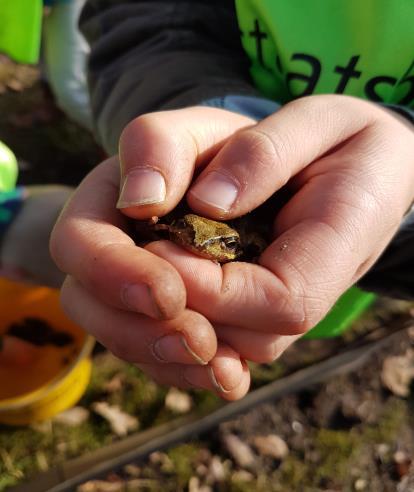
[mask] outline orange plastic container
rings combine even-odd
[[[0,335],[4,335],[13,324],[23,323],[29,318],[41,319],[58,334],[64,333],[69,342],[61,346],[48,343],[41,346],[30,344],[30,364],[17,362],[9,363],[0,360],[0,422],[13,425],[23,425],[47,419],[75,404],[83,394],[89,382],[91,370],[90,354],[95,341],[64,314],[59,303],[59,291],[43,287],[33,287],[5,280],[0,278]]]

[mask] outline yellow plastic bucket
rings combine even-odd
[[[20,364],[18,358],[11,363],[0,360],[0,423],[12,425],[24,425],[47,419],[75,404],[83,394],[90,380],[91,366],[90,354],[95,341],[68,318],[60,307],[58,291],[44,287],[33,287],[5,280],[0,278],[0,335],[3,341],[16,340],[20,344],[20,338],[13,338],[12,328],[34,320],[34,324],[43,323],[51,333],[58,334],[56,340],[66,340],[66,343],[54,343],[32,344],[28,341],[21,342],[30,346],[30,360]]]

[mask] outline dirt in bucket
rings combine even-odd
[[[79,347],[74,336],[70,333],[57,329],[44,319],[36,317],[26,317],[10,324],[0,338],[3,342],[0,346],[0,400],[18,397],[35,390],[50,382],[70,364],[76,357],[79,351]]]
[[[44,320],[39,318],[32,317],[28,317],[11,325],[6,332],[6,334],[25,341],[37,346],[52,345],[58,347],[64,347],[74,342],[74,339],[72,335],[66,332],[57,330]]]

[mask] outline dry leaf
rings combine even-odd
[[[124,373],[116,373],[108,382],[104,383],[103,388],[106,392],[111,393],[113,393],[121,390],[122,389],[126,378],[126,374]]]
[[[88,420],[90,413],[87,409],[83,407],[78,406],[67,410],[55,416],[53,420],[58,423],[71,427],[75,427],[80,425]]]
[[[129,432],[137,429],[139,424],[138,419],[124,412],[117,406],[112,406],[105,402],[97,402],[92,405],[92,409],[106,420],[107,420],[110,425],[111,429],[116,435],[121,437],[127,435]]]
[[[255,461],[255,456],[252,450],[249,445],[244,442],[237,436],[233,434],[223,434],[222,439],[223,443],[226,449],[238,466],[242,468],[250,468],[254,467]]]

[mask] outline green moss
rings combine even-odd
[[[237,477],[235,478],[232,477],[229,486],[229,488],[224,490],[231,492],[259,492],[259,490],[255,481],[248,481],[238,480]],[[266,492],[270,492],[268,488]]]
[[[223,400],[215,394],[209,391],[201,390],[195,390],[190,392],[194,402],[194,407],[199,414],[204,414],[212,412],[216,409],[223,404]]]
[[[31,429],[17,428],[4,426],[0,426],[0,490],[4,490],[8,485],[17,483],[29,474],[35,473],[39,471],[38,464],[36,460],[36,453],[43,450],[47,450],[53,447],[53,439],[50,433],[41,433]]]
[[[367,427],[363,434],[363,439],[376,444],[385,443],[394,444],[401,430],[402,426],[409,424],[410,417],[408,413],[408,408],[406,402],[400,399],[392,398],[387,401],[378,423]]]
[[[308,481],[307,476],[309,472],[308,465],[301,460],[297,456],[290,454],[283,462],[280,469],[280,481],[287,486],[292,490],[298,490]]]
[[[167,453],[173,464],[176,476],[177,485],[182,487],[187,484],[189,480],[194,473],[194,464],[200,449],[198,445],[193,443],[188,443],[173,448]]]
[[[348,474],[351,461],[357,458],[362,446],[361,437],[357,434],[356,430],[344,431],[338,431],[326,429],[320,429],[315,436],[315,447],[320,456],[320,463],[315,469],[315,477],[317,480],[326,479],[331,479],[335,481],[344,481]]]

